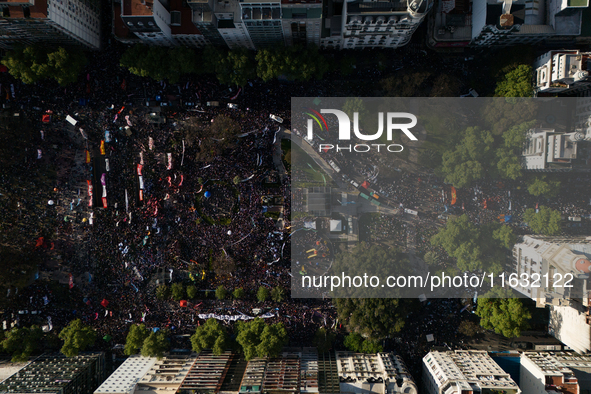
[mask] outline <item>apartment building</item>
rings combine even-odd
[[[28,45],[39,43],[54,45],[73,45],[95,50],[100,48],[100,15],[99,2],[90,0],[0,0],[0,49],[10,49],[17,45]]]
[[[363,1],[347,1],[329,0],[325,6],[326,14],[324,18],[322,36],[320,43],[322,48],[334,49],[395,48],[408,44],[413,34],[433,6],[433,0],[395,0],[383,2]]]
[[[520,386],[525,393],[537,394],[558,393],[576,394],[589,392],[591,388],[591,380],[588,375],[591,371],[591,357],[563,352],[526,352],[521,355],[520,370]]]
[[[581,32],[583,10],[589,6],[589,0],[508,0],[502,1],[492,0],[472,1],[472,39],[470,45],[475,47],[506,46],[521,44],[532,45],[544,41],[550,42],[558,40],[563,41],[573,41]]]
[[[533,67],[535,70],[535,83],[534,85],[536,93],[548,93],[575,94],[580,91],[591,89],[591,78],[589,78],[589,71],[591,68],[591,53],[578,50],[552,50],[542,55],[535,60]]]
[[[538,128],[530,130],[527,134],[526,139],[522,153],[523,168],[530,171],[545,172],[566,172],[575,171],[586,172],[591,171],[591,134],[587,130],[579,129],[575,131],[566,133],[566,132],[548,128]]]
[[[505,373],[486,351],[472,350],[458,350],[445,352],[432,351],[423,358],[423,392],[431,394],[469,394],[499,392],[507,394],[518,394],[522,392],[509,374]]]
[[[0,393],[7,394],[25,393],[82,394],[92,394],[105,378],[105,358],[103,353],[89,353],[71,357],[66,357],[62,355],[44,355],[36,359],[0,384]]]

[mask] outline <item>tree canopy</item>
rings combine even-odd
[[[265,302],[269,297],[269,291],[266,287],[262,286],[260,286],[257,292],[257,300],[260,302]]]
[[[497,333],[507,337],[517,337],[521,335],[521,331],[526,330],[529,326],[529,319],[531,319],[531,314],[520,298],[496,298],[505,296],[501,292],[493,290],[484,296],[489,298],[479,298],[476,314],[480,317],[480,325],[486,329],[492,329]]]
[[[288,341],[287,331],[282,323],[266,324],[263,319],[257,318],[248,322],[238,321],[236,327],[238,334],[236,339],[244,353],[246,360],[250,360],[256,357],[276,357],[281,351]]]
[[[215,319],[208,319],[203,325],[199,326],[191,337],[191,342],[193,351],[198,352],[205,350],[212,350],[214,354],[218,355],[221,354],[227,350],[229,345],[229,338],[223,326]]]
[[[62,47],[54,48],[37,45],[20,47],[8,52],[1,62],[7,67],[11,75],[27,84],[31,84],[44,79],[55,79],[60,85],[64,86],[77,81],[78,76],[84,67],[87,61],[83,52],[79,51],[68,51]]]
[[[538,196],[542,196],[548,198],[554,198],[559,194],[561,185],[560,181],[554,180],[549,180],[545,175],[540,177],[535,177],[528,185],[528,191],[531,195]]]
[[[313,344],[317,349],[319,353],[324,353],[330,351],[336,338],[336,336],[334,332],[327,329],[321,326],[316,332],[313,339]]]
[[[135,324],[130,327],[129,333],[126,338],[126,342],[124,352],[126,355],[130,355],[137,354],[142,347],[145,340],[150,334],[150,331],[146,328],[145,324],[135,325]]]
[[[533,97],[532,72],[532,66],[525,64],[521,64],[505,74],[503,78],[498,82],[495,91],[495,96],[500,97]]]
[[[198,61],[196,53],[191,49],[184,47],[173,47],[169,48],[156,46],[149,46],[141,44],[136,44],[125,51],[120,60],[120,66],[126,68],[133,74],[143,77],[149,77],[158,81],[167,79],[170,83],[177,83],[182,76],[190,73],[194,73],[198,71]]]
[[[229,51],[211,46],[204,48],[203,57],[205,62],[204,71],[215,74],[219,82],[226,85],[245,86],[248,80],[256,77],[255,65],[253,57],[251,52],[244,48],[233,49]]]
[[[503,249],[511,249],[515,241],[515,236],[510,227],[494,223],[477,226],[471,223],[467,215],[449,220],[443,228],[431,238],[431,244],[440,246],[452,257],[456,258],[458,268],[463,271],[474,271],[485,270],[489,272],[498,272],[502,269],[506,251]]]
[[[26,362],[34,352],[41,347],[41,341],[43,337],[43,331],[37,326],[34,325],[29,328],[25,327],[21,328],[14,328],[6,332],[5,337],[0,343],[1,347],[7,352],[12,354],[11,362]]]
[[[172,298],[176,301],[178,301],[182,300],[185,296],[185,291],[184,287],[182,283],[173,283],[171,287]]]
[[[537,214],[533,208],[529,208],[524,212],[523,219],[536,234],[551,235],[558,235],[561,231],[561,216],[560,212],[544,206],[540,206]]]
[[[377,353],[383,351],[383,347],[378,340],[367,339],[357,333],[350,333],[345,337],[344,344],[348,349],[355,352],[366,353]]]
[[[156,332],[151,332],[148,336],[144,341],[141,350],[141,355],[145,357],[156,357],[160,360],[163,356],[165,351],[169,349],[169,344],[166,331],[160,330]]]
[[[343,322],[351,332],[360,334],[371,339],[381,339],[395,334],[401,331],[405,324],[406,317],[416,304],[416,300],[411,299],[379,298],[381,299],[362,298],[339,298],[334,300],[336,305],[339,321]]]
[[[64,341],[64,343],[61,349],[61,353],[68,357],[72,357],[78,355],[79,352],[85,350],[96,342],[97,335],[93,328],[84,325],[80,319],[72,320],[60,333],[59,338]]]
[[[257,63],[257,75],[266,82],[284,75],[288,80],[294,80],[299,82],[306,81],[313,79],[322,79],[323,75],[327,72],[329,67],[328,63],[324,57],[318,53],[318,48],[313,45],[301,46],[297,46],[286,47],[282,46],[268,49],[262,49],[257,52],[255,59]]]
[[[492,160],[494,139],[491,133],[478,127],[467,128],[461,141],[454,150],[449,150],[444,153],[442,159],[442,171],[445,175],[445,182],[450,183],[459,188],[469,186],[471,183],[484,177],[488,166]]]

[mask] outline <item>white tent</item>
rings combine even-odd
[[[330,231],[333,232],[341,232],[342,230],[342,224],[341,220],[330,220]]]

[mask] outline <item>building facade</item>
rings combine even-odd
[[[522,154],[523,161],[522,165],[525,170],[543,172],[552,172],[591,171],[590,161],[591,157],[590,145],[591,135],[588,130],[578,129],[574,132],[566,133],[553,129],[538,128],[530,130],[527,134]]]
[[[431,9],[433,4],[432,0],[395,0],[384,2],[360,1],[341,1],[331,0],[325,5],[326,13],[320,44],[322,48],[333,49],[391,48],[397,48],[408,44],[413,34]]]
[[[520,366],[520,385],[524,393],[538,394],[545,394],[549,392],[559,392],[572,394],[587,393],[591,388],[591,381],[589,377],[591,370],[591,357],[563,352],[526,352],[521,355]]]
[[[403,360],[397,355],[393,353],[387,353],[367,354],[344,351],[340,351],[336,353],[336,361],[339,378],[341,393],[377,393],[384,394],[389,393],[394,394],[399,393],[418,394],[418,389]]]
[[[538,307],[550,306],[550,316],[549,333],[569,347],[580,353],[585,353],[591,350],[591,329],[589,276],[591,269],[591,237],[582,236],[571,237],[525,236],[520,242],[516,243],[513,249],[513,263],[512,270],[519,278],[523,277],[531,280],[527,284],[525,280],[517,280],[517,285],[512,287],[522,294],[536,301]],[[555,285],[560,278],[564,285]],[[536,285],[531,285],[533,279]]]
[[[86,0],[0,0],[0,49],[10,49],[17,45],[28,45],[39,43],[54,45],[69,45],[82,46],[89,49],[96,50],[100,48],[100,15],[99,2]]]
[[[71,357],[66,357],[62,355],[50,356],[42,356],[36,359],[0,384],[0,393],[6,394],[13,393],[41,393],[64,394],[92,394],[105,378],[105,358],[103,353],[90,353]]]
[[[431,394],[469,394],[499,392],[507,394],[518,394],[522,392],[510,375],[504,372],[486,351],[470,350],[458,350],[445,352],[432,351],[423,358],[423,392]]]
[[[521,44],[532,45],[544,41],[571,41],[581,33],[583,9],[588,8],[589,0],[508,0],[504,1],[490,0],[482,1],[472,1],[472,39],[470,45],[475,47],[506,46]]]
[[[591,53],[578,50],[554,50],[546,53],[535,60],[533,67],[535,70],[535,89],[536,93],[562,93],[575,94],[579,91],[591,89],[591,78],[589,78],[589,71],[591,68]]]

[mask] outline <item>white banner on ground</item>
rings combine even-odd
[[[208,314],[198,314],[198,317],[205,320],[213,318],[219,320],[226,321],[249,320],[255,319],[255,317],[249,316],[244,314],[238,315],[220,315],[212,313]],[[270,313],[266,313],[257,317],[264,318],[264,319],[274,317],[274,314]]]

